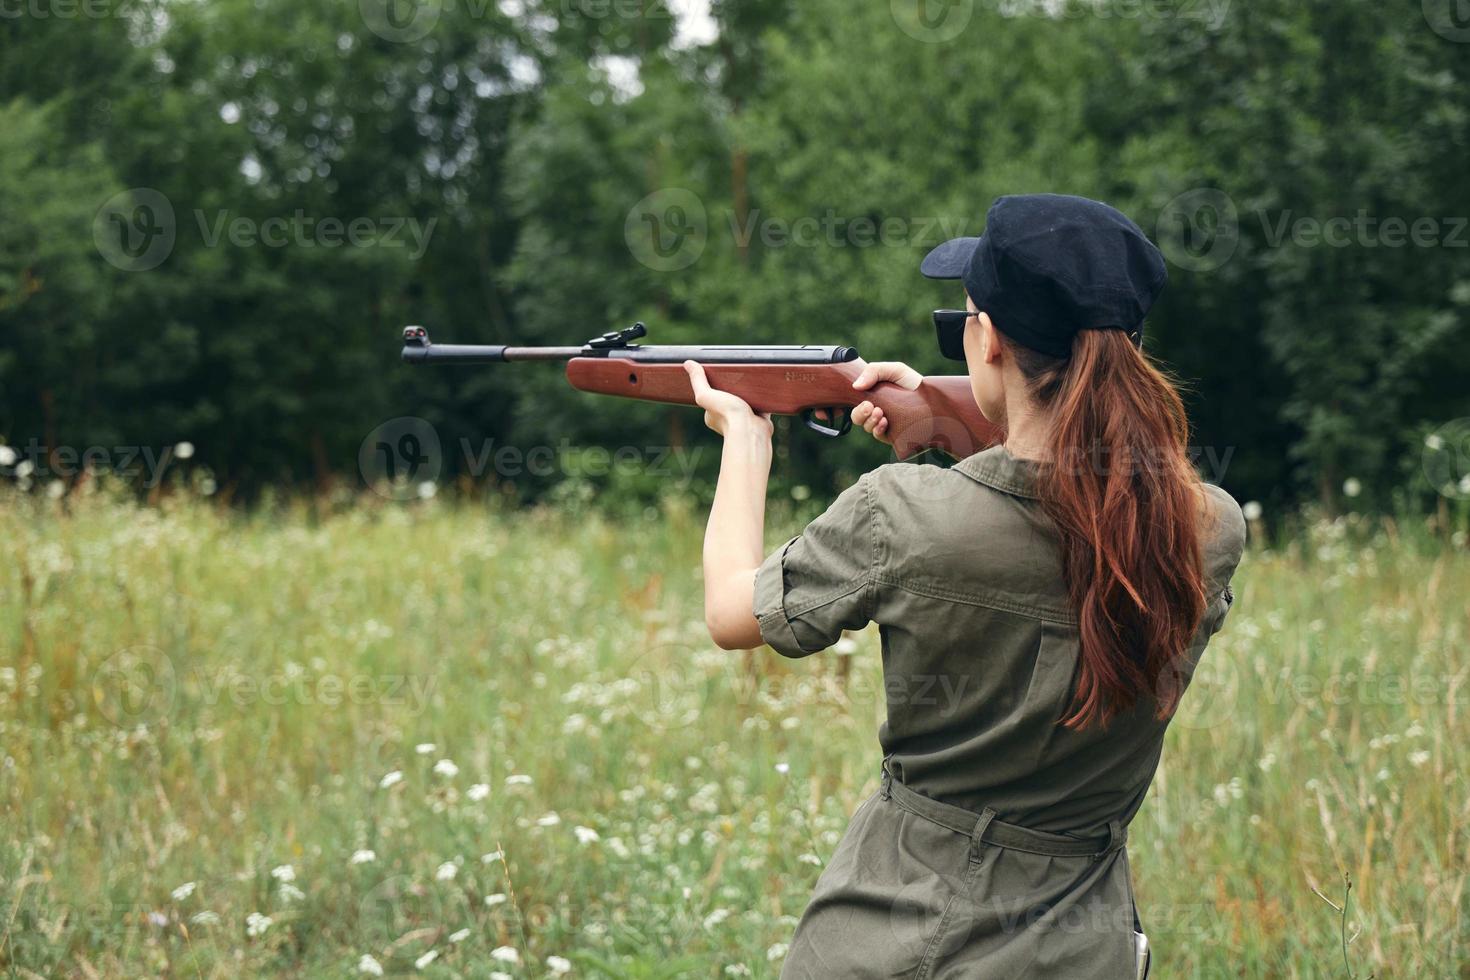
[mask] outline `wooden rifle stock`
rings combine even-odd
[[[759,412],[802,416],[809,427],[829,436],[847,431],[846,413],[863,401],[872,401],[889,420],[888,435],[900,460],[927,449],[939,449],[959,459],[1001,442],[1001,433],[984,418],[975,402],[968,376],[925,377],[916,391],[883,381],[864,391],[851,386],[861,372],[861,361],[827,364],[703,364],[706,376],[712,388],[738,395]],[[642,363],[625,359],[600,357],[577,357],[569,360],[565,374],[573,387],[586,392],[674,404],[694,405],[691,381],[681,363]],[[841,429],[822,425],[813,416],[822,408],[842,414]]]

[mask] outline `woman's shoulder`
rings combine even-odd
[[[1205,500],[1202,541],[1206,567],[1213,578],[1227,584],[1244,552],[1247,535],[1247,526],[1241,506],[1229,493],[1217,485],[1204,483],[1202,487]]]

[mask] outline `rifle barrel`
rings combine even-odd
[[[707,364],[832,364],[849,362],[858,358],[858,352],[849,346],[787,345],[763,345],[645,346],[625,343],[622,335],[611,334],[579,347],[518,347],[499,345],[431,344],[424,328],[413,326],[405,329],[402,359],[410,363],[449,362],[470,364],[524,361],[561,361],[584,357],[617,359],[646,364],[666,364],[692,360]],[[643,329],[640,323],[632,336],[642,336]]]

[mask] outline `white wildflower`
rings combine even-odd
[[[437,774],[451,778],[455,776],[459,773],[459,768],[451,759],[441,759],[434,764],[433,771]]]
[[[251,912],[246,921],[247,929],[247,936],[253,938],[264,935],[273,924],[273,920],[269,917],[257,912]]]
[[[458,870],[458,866],[453,862],[445,862],[438,867],[435,876],[436,880],[441,881],[448,881],[452,880],[456,877]]]
[[[499,850],[487,853],[481,856],[482,863],[486,864],[490,864],[503,860],[503,853]]]
[[[17,458],[17,455],[13,448],[7,445],[0,445],[0,466],[9,466],[14,464]]]
[[[288,883],[296,881],[296,873],[292,865],[282,865],[275,868],[270,872],[271,877],[282,883]]]
[[[434,753],[437,748],[436,743],[418,743],[415,748],[415,752],[419,755],[428,755]]]
[[[1362,484],[1360,480],[1356,478],[1350,477],[1344,481],[1343,488],[1343,493],[1350,498],[1356,498],[1362,493]]]
[[[213,911],[206,910],[197,913],[190,918],[190,922],[197,925],[216,925],[221,921],[221,917]]]
[[[778,942],[769,947],[766,952],[766,957],[768,961],[773,962],[783,959],[787,954],[788,950],[788,944]]]
[[[431,481],[421,481],[417,488],[417,493],[420,499],[431,499],[437,494],[437,485]]]
[[[832,649],[834,653],[841,655],[850,655],[854,653],[858,650],[858,643],[850,637],[844,636],[835,643]]]
[[[385,774],[381,779],[379,784],[381,789],[388,789],[402,781],[404,777],[402,771],[394,770]]]
[[[430,950],[415,960],[415,966],[418,970],[422,970],[429,966],[439,955],[437,950]]]
[[[809,864],[816,867],[820,867],[822,863],[820,858],[813,853],[807,852],[798,856],[798,862]]]
[[[776,764],[774,768],[778,774],[785,775],[789,773],[790,767],[788,763],[782,762]]]
[[[600,839],[599,835],[596,830],[581,825],[574,827],[574,833],[579,843],[584,845],[596,842]]]
[[[501,946],[494,949],[490,954],[491,958],[499,962],[514,964],[520,964],[520,956],[518,952],[514,947],[506,946]]]
[[[731,913],[729,909],[723,908],[716,908],[705,917],[703,921],[703,927],[707,930],[712,929],[727,920]]]
[[[471,935],[471,931],[468,927],[452,933],[448,938],[449,944],[457,944],[462,942]]]
[[[184,460],[190,459],[195,453],[195,447],[191,442],[185,441],[181,441],[174,446],[174,456],[179,459]]]
[[[507,786],[530,785],[533,783],[533,779],[530,775],[522,774],[514,774],[506,778],[505,783]]]
[[[368,954],[363,954],[358,963],[357,969],[359,973],[370,976],[379,977],[384,976],[384,970],[380,963],[372,956]]]
[[[560,816],[554,812],[549,812],[537,820],[537,825],[543,827],[551,827],[559,825],[561,821]]]
[[[1420,750],[1411,753],[1408,757],[1410,763],[1417,768],[1421,767],[1427,763],[1431,757],[1430,751]]]
[[[1431,433],[1425,437],[1425,447],[1431,450],[1438,451],[1444,447],[1444,439],[1437,433]]]
[[[375,851],[368,849],[359,849],[352,854],[349,860],[350,865],[357,865],[374,862],[377,858]]]
[[[171,893],[173,900],[177,902],[182,902],[191,896],[194,892],[196,888],[196,882],[191,881],[181,885],[174,889]]]
[[[1242,511],[1244,518],[1248,521],[1255,521],[1260,519],[1263,514],[1263,506],[1257,501],[1248,501],[1242,507]]]
[[[490,789],[489,784],[479,783],[471,786],[466,795],[471,802],[480,802],[489,797],[490,793]]]
[[[280,892],[281,896],[287,903],[298,901],[305,898],[305,894],[293,884],[288,883],[281,885]]]
[[[495,893],[484,896],[484,904],[488,907],[495,907],[505,903],[508,900],[506,895],[502,893]]]
[[[561,956],[551,955],[546,958],[547,967],[553,975],[563,975],[571,971],[572,965],[569,960]]]

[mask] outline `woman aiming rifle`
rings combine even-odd
[[[1162,257],[1135,224],[1111,207],[1072,196],[1002,197],[989,212],[985,235],[941,244],[922,263],[926,277],[963,281],[967,308],[935,313],[941,351],[966,363],[975,401],[1005,440],[948,468],[894,464],[866,474],[801,534],[766,558],[762,542],[772,425],[737,396],[709,388],[699,364],[686,364],[708,425],[724,437],[722,466],[704,545],[706,621],[715,643],[728,650],[767,645],[798,658],[826,649],[845,631],[879,623],[887,697],[881,788],[857,810],[795,932],[783,978],[1131,978],[1146,974],[1148,955],[1133,898],[1125,837],[1158,765],[1164,733],[1209,637],[1220,628],[1233,598],[1228,585],[1244,546],[1244,518],[1229,495],[1198,480],[1186,454],[1188,423],[1177,391],[1140,350],[1144,318],[1167,279]],[[854,386],[864,390],[883,380],[915,388],[919,374],[903,364],[870,364]],[[893,436],[882,411],[864,402],[852,420],[885,442]]]

